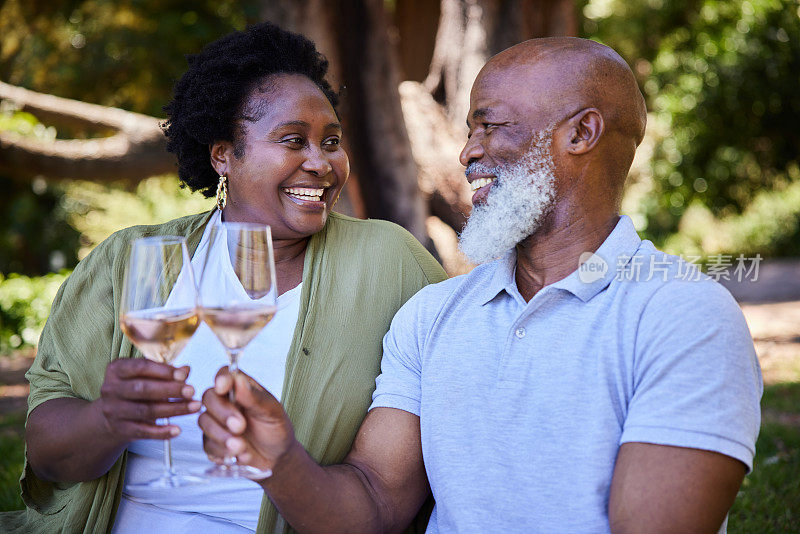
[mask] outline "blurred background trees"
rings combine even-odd
[[[330,59],[334,86],[343,87],[342,113],[354,174],[341,207],[355,216],[384,218],[401,223],[438,251],[450,273],[468,269],[455,253],[455,236],[469,211],[469,197],[457,157],[465,138],[464,120],[471,81],[487,57],[514,43],[543,35],[581,35],[609,44],[623,55],[635,72],[650,109],[649,132],[632,171],[623,207],[641,233],[669,251],[704,256],[725,253],[782,256],[800,254],[800,95],[800,0],[212,0],[6,0],[0,3],[0,82],[0,138],[0,274],[0,332],[21,321],[3,300],[13,279],[18,296],[22,278],[71,268],[91,247],[115,229],[135,223],[155,222],[208,208],[210,201],[179,189],[173,176],[149,177],[141,155],[129,158],[127,170],[116,167],[126,179],[109,183],[105,146],[118,136],[140,139],[109,118],[120,109],[161,119],[174,81],[185,70],[185,56],[225,33],[267,19],[310,36]],[[75,119],[85,109],[60,100],[54,107],[21,104],[12,86],[109,107],[105,121]],[[37,166],[45,156],[78,158],[84,166]],[[0,333],[0,351],[26,343],[15,325],[16,339]],[[64,140],[96,154],[94,159],[60,151]]]

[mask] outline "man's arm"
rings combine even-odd
[[[218,375],[215,388],[208,390],[202,398],[207,411],[201,415],[199,423],[204,432],[204,447],[209,456],[216,458],[232,453],[243,463],[262,469],[272,469],[273,476],[259,482],[284,518],[299,532],[400,532],[410,524],[429,492],[422,456],[419,419],[415,414],[391,408],[376,408],[369,412],[358,432],[352,450],[342,464],[321,468],[295,439],[288,417],[280,404],[272,395],[243,373],[238,373],[235,391],[238,407],[229,403],[227,395],[232,383],[226,367]]]
[[[746,466],[739,461],[723,454],[696,449],[630,442],[623,444],[618,453],[611,486],[608,512],[611,531],[615,534],[647,532],[656,534],[667,533],[704,533],[715,534],[722,524],[729,509],[733,503],[746,471]]]

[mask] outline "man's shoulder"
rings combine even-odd
[[[482,287],[493,277],[493,263],[478,266],[467,273],[455,276],[440,282],[428,285],[420,290],[410,301],[411,306],[430,308],[442,308],[456,306],[470,306],[477,302],[477,292]]]
[[[667,321],[687,331],[697,331],[702,326],[720,325],[724,331],[735,331],[747,332],[746,322],[740,307],[728,290],[721,284],[701,271],[700,267],[679,257],[658,250],[651,243],[644,241],[637,254],[642,259],[640,272],[630,280],[617,281],[618,294],[625,302],[625,306],[635,317],[640,326],[646,324],[656,328],[657,324]]]
[[[727,289],[721,284],[709,276],[703,273],[699,266],[692,262],[686,261],[683,257],[674,255],[658,250],[648,241],[643,241],[637,254],[641,259],[641,270],[638,274],[637,289],[646,293],[649,301],[656,303],[678,299],[688,299],[696,302],[696,306],[707,307],[722,303],[739,307]]]

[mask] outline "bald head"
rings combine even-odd
[[[530,88],[535,91],[533,97],[550,108],[556,118],[590,107],[598,108],[603,115],[606,129],[616,131],[631,138],[637,147],[643,138],[646,124],[646,109],[644,100],[631,70],[625,61],[611,48],[590,40],[568,37],[552,37],[526,41],[503,51],[490,59],[478,75],[488,80],[512,74],[523,83],[519,89]]]

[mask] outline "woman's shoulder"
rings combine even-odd
[[[327,243],[341,253],[342,257],[363,259],[367,256],[373,265],[382,264],[391,265],[402,270],[405,266],[416,265],[424,275],[428,282],[439,282],[447,277],[441,266],[426,248],[408,231],[390,221],[370,219],[364,220],[332,212],[327,227]]]
[[[209,212],[201,212],[203,213],[194,214],[181,217],[162,223],[147,225],[136,225],[119,230],[113,233],[106,241],[116,241],[120,240],[125,241],[136,238],[163,235],[171,235],[186,236],[194,231],[205,223],[209,216]]]
[[[417,239],[403,227],[390,221],[375,219],[360,219],[335,212],[330,212],[328,234],[344,234],[351,239],[378,240],[385,246],[390,246],[401,244],[405,246],[422,247]]]
[[[138,225],[124,228],[116,231],[97,245],[76,267],[75,273],[92,272],[99,268],[105,268],[116,262],[122,257],[128,244],[137,238],[161,235],[176,235],[188,238],[201,230],[208,218],[210,213],[206,212],[177,218],[163,223],[148,225]]]

